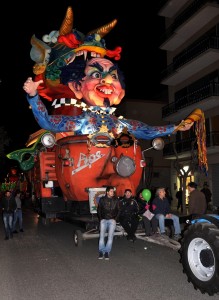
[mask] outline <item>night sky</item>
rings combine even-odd
[[[160,73],[166,67],[165,52],[159,49],[160,41],[160,37],[164,29],[164,18],[157,15],[156,1],[145,2],[141,0],[134,1],[130,4],[124,0],[110,1],[90,1],[74,0],[68,1],[62,0],[58,5],[55,1],[43,0],[22,3],[21,1],[13,3],[8,1],[5,5],[5,9],[1,11],[7,21],[3,21],[3,15],[1,19],[1,51],[2,54],[1,59],[1,109],[0,126],[4,126],[12,140],[10,147],[10,152],[25,147],[25,144],[30,134],[40,129],[29,109],[25,94],[22,88],[24,82],[28,76],[35,76],[32,72],[32,68],[34,64],[30,57],[30,51],[31,47],[30,42],[31,37],[34,33],[40,40],[44,34],[48,34],[53,30],[58,30],[64,18],[68,6],[72,6],[74,14],[74,27],[85,34],[94,29],[106,24],[116,18],[118,22],[116,26],[105,38],[107,48],[112,49],[117,46],[121,46],[123,50],[121,59],[118,63],[120,68],[124,72],[126,87],[126,95],[123,101],[127,98],[150,99],[157,99],[162,91],[167,87],[160,85]]]

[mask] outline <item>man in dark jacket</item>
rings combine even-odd
[[[181,236],[181,230],[179,221],[179,217],[175,215],[170,213],[170,208],[168,200],[165,196],[166,195],[165,188],[159,187],[156,191],[156,197],[152,202],[153,213],[154,213],[159,222],[159,226],[161,234],[161,235],[165,235],[165,219],[172,219],[175,231],[174,239],[178,240]]]
[[[204,193],[198,190],[197,189],[197,184],[194,182],[190,182],[188,185],[189,197],[189,201],[188,208],[189,214],[193,217],[197,215],[205,214],[206,213],[207,205]]]
[[[116,222],[118,214],[118,199],[115,197],[114,192],[114,187],[110,186],[109,185],[106,189],[106,195],[100,198],[97,208],[97,212],[100,222],[100,228],[99,249],[99,255],[98,259],[102,259],[105,258],[105,260],[109,260],[109,255],[111,251],[112,247],[114,234],[116,227]],[[108,236],[106,244],[105,243],[105,238],[106,232],[108,232]]]
[[[139,209],[137,202],[132,195],[132,191],[130,189],[126,189],[125,192],[124,197],[120,200],[119,205],[119,219],[120,223],[124,229],[127,233],[127,239],[133,241],[137,240],[136,239],[135,233],[137,229],[139,221],[138,215]]]
[[[202,189],[201,190],[202,193],[204,193],[206,201],[207,207],[208,209],[208,204],[211,202],[212,194],[209,188],[207,183],[205,182]]]
[[[8,240],[9,238],[13,238],[13,221],[14,211],[16,210],[17,206],[15,199],[12,193],[9,190],[5,192],[5,195],[2,200],[3,221],[4,222],[5,232],[5,240]]]

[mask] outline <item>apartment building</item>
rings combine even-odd
[[[160,49],[166,52],[167,68],[161,72],[161,84],[168,86],[169,103],[162,108],[162,117],[165,122],[175,123],[184,119],[193,111],[198,108],[204,112],[205,120],[208,169],[207,175],[198,168],[192,174],[188,174],[187,182],[193,181],[197,182],[199,188],[202,188],[204,181],[208,183],[213,195],[213,205],[219,207],[219,0],[161,0],[159,8],[158,15],[165,19],[165,28],[160,43]],[[182,168],[186,168],[191,160],[191,145],[195,138],[194,129],[187,132],[178,132],[175,137],[175,143],[178,155]],[[180,175],[176,170],[173,162],[177,159],[173,149],[173,141],[170,141],[165,147],[163,153],[164,158],[171,161],[171,188],[175,186],[179,187],[179,182]]]

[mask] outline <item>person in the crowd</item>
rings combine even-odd
[[[197,188],[197,184],[194,182],[190,182],[188,185],[189,196],[188,211],[191,216],[194,217],[198,215],[204,214],[206,213],[207,205],[204,193],[198,190]]]
[[[183,204],[182,202],[183,194],[181,186],[178,191],[177,191],[175,196],[177,200],[177,210],[181,209],[181,214],[183,211]]]
[[[5,231],[5,240],[8,240],[9,238],[13,238],[13,223],[14,211],[16,210],[17,206],[13,193],[9,190],[8,189],[5,193],[5,195],[2,200],[2,204],[3,220]]]
[[[18,233],[18,231],[16,229],[17,221],[18,223],[20,232],[24,232],[23,227],[23,217],[22,208],[21,195],[21,191],[19,190],[18,189],[15,193],[15,199],[17,206],[16,210],[14,212],[13,229],[13,233]]]
[[[115,187],[110,186],[106,187],[106,192],[105,196],[101,197],[98,204],[97,208],[97,212],[100,222],[100,227],[99,248],[99,255],[98,259],[102,259],[105,258],[105,260],[109,260],[109,256],[112,249],[113,240],[114,234],[116,227],[116,223],[118,215],[119,210],[118,209],[118,199],[115,195],[114,188]],[[105,237],[106,233],[108,233],[107,240],[105,243]]]
[[[160,187],[156,189],[156,196],[152,202],[153,209],[153,213],[154,213],[159,222],[159,226],[161,235],[165,236],[166,235],[165,230],[165,219],[171,219],[173,220],[174,230],[175,230],[174,239],[179,240],[181,237],[181,229],[179,221],[179,217],[174,214],[173,215],[170,211],[170,207],[169,202],[165,195],[166,194],[165,189],[166,188]]]
[[[168,199],[170,207],[171,207],[173,198],[171,194],[171,192],[169,188],[170,187],[166,187],[165,191],[166,193],[166,198]]]
[[[119,201],[119,221],[122,226],[126,232],[127,234],[127,239],[134,242],[136,238],[135,234],[138,227],[139,220],[138,216],[139,208],[137,202],[132,194],[132,192],[130,189],[126,189],[124,193],[124,197]]]
[[[146,236],[150,236],[154,235],[158,233],[158,221],[154,214],[150,214],[150,212],[148,215],[144,213],[148,210],[152,213],[152,205],[148,202],[145,201],[142,194],[142,191],[140,191],[137,196],[136,199],[137,202],[139,207],[139,215],[144,225],[145,230],[145,234]]]
[[[208,185],[207,182],[205,182],[202,189],[201,188],[201,192],[203,192],[205,196],[206,200],[207,207],[208,209],[208,206],[212,199],[212,194],[211,190],[210,190]]]

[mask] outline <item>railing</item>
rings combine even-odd
[[[161,72],[161,78],[163,79],[174,73],[180,67],[184,65],[198,56],[209,49],[219,49],[219,36],[210,36],[203,38],[194,43],[183,51],[180,54],[173,58],[173,62],[169,65],[168,65],[166,69]]]
[[[160,44],[161,44],[171,37],[176,29],[181,25],[184,23],[192,16],[202,7],[207,3],[213,3],[211,2],[218,3],[219,3],[219,0],[196,0],[190,5],[180,14],[178,15],[174,21],[170,26],[165,32],[162,36],[161,39]],[[165,2],[164,3],[165,5]]]
[[[183,139],[175,142],[175,145],[177,153],[179,154],[183,152],[187,152],[187,151],[191,152],[191,146],[192,142],[196,139],[194,137],[190,137],[190,138]],[[219,131],[211,131],[213,132],[208,132],[206,135],[206,147],[219,146]],[[175,155],[174,148],[173,146],[174,142],[172,142],[170,143],[165,145],[163,151],[163,156]],[[197,150],[197,145],[195,142],[194,146],[194,150]]]
[[[192,84],[186,87],[179,91],[175,94],[175,101],[167,105],[162,108],[162,116],[163,118],[175,113],[182,108],[190,106],[192,104],[197,103],[209,97],[215,96],[219,96],[219,72],[218,70],[204,77]]]

